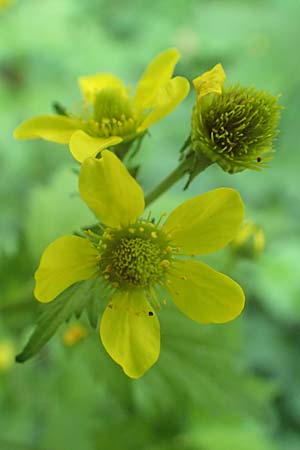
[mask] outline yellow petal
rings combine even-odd
[[[75,236],[67,236],[58,239],[51,243],[45,250],[41,258],[40,264],[35,274],[36,283],[34,293],[35,297],[41,302],[45,303],[49,302],[74,283],[88,279],[94,276],[98,270],[98,264],[97,260],[98,252],[87,239]]]
[[[222,93],[222,89],[226,78],[226,75],[222,65],[218,64],[210,70],[204,73],[195,79],[193,80],[193,84],[198,94],[198,100],[205,96],[211,93],[220,94]]]
[[[123,140],[121,137],[115,136],[104,138],[93,137],[81,130],[77,130],[72,136],[69,144],[70,150],[74,158],[81,163],[87,158],[96,156],[102,150],[111,146],[116,145]]]
[[[132,378],[139,378],[157,361],[160,351],[160,329],[159,322],[155,313],[145,298],[141,291],[132,291],[130,292],[118,292],[112,298],[111,302],[106,309],[102,317],[100,328],[100,334],[103,345],[108,353],[123,369],[126,374]]]
[[[99,91],[105,88],[109,87],[121,89],[125,93],[127,92],[122,81],[117,77],[111,74],[107,73],[100,73],[93,75],[80,77],[78,80],[81,91],[84,97],[89,103],[93,104],[95,96]]]
[[[164,86],[161,87],[154,102],[155,106],[154,110],[149,113],[138,129],[138,133],[139,132],[143,131],[149,127],[154,123],[160,120],[176,108],[176,107],[187,95],[189,91],[189,82],[185,78],[181,77],[175,77],[167,82]]]
[[[157,96],[157,94],[160,89],[171,77],[175,66],[180,56],[178,49],[172,48],[162,52],[153,59],[146,69],[139,81],[134,98],[134,103],[137,108],[142,110],[147,109],[153,106],[153,101]]]
[[[166,287],[172,299],[181,312],[194,321],[202,323],[224,323],[232,320],[238,316],[243,310],[245,301],[243,290],[239,285],[230,278],[221,273],[214,270],[205,264],[198,261],[177,261],[174,265],[174,274],[168,274],[169,282]]]
[[[101,159],[89,158],[84,161],[82,165],[79,180],[79,189],[81,197],[103,223],[109,226],[118,228],[122,226],[126,226],[134,222],[142,213],[144,209],[144,197],[142,189],[135,180],[129,173],[118,157],[108,150],[104,150],[101,154]]]
[[[236,190],[227,188],[219,188],[189,199],[175,209],[168,218],[163,228],[166,233],[170,233],[175,245],[181,248],[181,252],[188,254],[207,254],[223,248],[234,238],[239,228],[244,216],[244,206],[239,194]]]
[[[59,115],[46,115],[33,118],[23,122],[22,124],[18,126],[14,132],[14,137],[17,139],[32,139],[39,138],[63,144],[69,143],[71,136],[79,127],[76,121],[65,116]]]

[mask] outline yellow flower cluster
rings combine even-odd
[[[20,139],[41,138],[60,143],[67,143],[74,158],[81,163],[79,179],[79,192],[82,199],[95,214],[99,222],[97,230],[86,230],[84,235],[64,236],[54,241],[45,249],[36,272],[34,295],[39,302],[48,303],[75,283],[97,278],[104,296],[109,298],[100,323],[100,336],[105,349],[130,378],[139,378],[157,361],[160,351],[160,326],[156,311],[170,299],[183,314],[200,324],[224,323],[235,319],[243,309],[245,300],[243,290],[235,281],[194,258],[223,249],[238,233],[244,217],[244,205],[237,191],[227,188],[221,188],[190,198],[176,208],[167,218],[164,214],[157,220],[149,214],[144,215],[145,201],[142,189],[115,153],[117,146],[132,142],[144,135],[150,126],[170,113],[189,93],[189,83],[184,77],[171,77],[180,53],[175,49],[169,49],[158,55],[150,64],[142,76],[133,95],[116,76],[104,73],[79,78],[79,84],[84,98],[79,112],[64,111],[62,115],[45,115],[25,121],[15,131],[15,137]],[[209,117],[213,96],[222,97],[225,73],[220,64],[193,81],[197,94],[197,127],[203,126],[204,108]],[[71,346],[86,335],[86,329],[73,327],[64,334],[64,343]]]

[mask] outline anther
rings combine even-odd
[[[170,264],[171,263],[167,260],[163,260],[161,263],[161,266],[165,268],[169,268]]]
[[[151,237],[154,239],[158,238],[157,237],[157,233],[155,232],[151,232]]]

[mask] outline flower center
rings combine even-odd
[[[123,93],[120,89],[114,88],[105,88],[100,90],[95,99],[93,107],[94,120],[97,125],[97,134],[104,137],[115,136],[120,136],[124,138],[124,141],[131,140],[136,134],[136,130],[139,124],[138,119],[132,108],[131,99]]]
[[[137,221],[136,223],[120,230],[112,229],[106,229],[99,249],[101,254],[100,269],[106,280],[110,282],[113,286],[124,288],[137,287],[146,288],[152,285],[163,281],[171,260],[171,254],[172,250],[169,246],[167,236],[150,222],[142,221]]]

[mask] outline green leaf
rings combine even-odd
[[[37,322],[36,327],[28,342],[22,352],[16,356],[16,362],[22,363],[31,358],[39,352],[52,337],[62,323],[68,320],[74,315],[78,318],[86,307],[91,296],[95,296],[96,287],[97,280],[91,280],[77,283],[66,290],[55,300],[48,304],[42,306],[42,312]]]
[[[196,448],[200,448],[204,450],[230,450],[234,449],[243,450],[277,450],[278,448],[273,441],[267,429],[264,428],[263,423],[259,424],[255,424],[241,420],[233,422],[227,421],[223,423],[219,420],[217,424],[211,417],[208,421],[202,421],[202,427],[200,428],[196,426],[193,432],[188,435],[189,442],[193,443]]]
[[[241,367],[240,355],[243,348],[240,326],[237,321],[224,326],[216,325],[210,325],[202,326],[186,318],[170,306],[160,311],[160,318],[162,334],[162,345],[160,358],[152,370],[134,384],[135,396],[140,408],[154,416],[160,411],[176,409],[176,404],[189,400],[201,411],[203,415],[212,416],[218,411],[218,416],[231,417],[234,421],[241,415],[255,421],[263,420],[268,422],[273,420],[270,405],[270,401],[275,393],[275,388],[272,384],[258,378]]]

